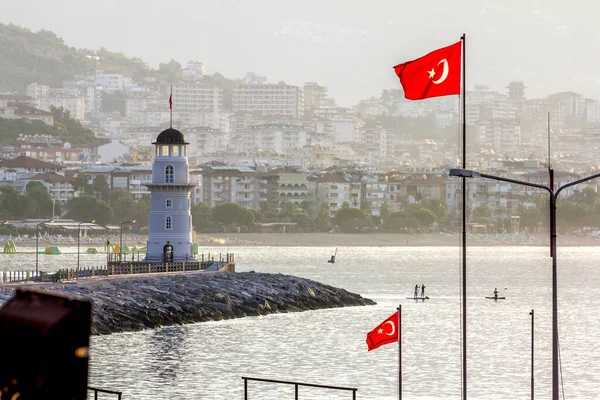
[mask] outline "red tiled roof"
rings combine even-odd
[[[20,156],[13,159],[9,159],[0,161],[0,168],[24,168],[28,169],[33,168],[62,169],[62,167],[56,164],[50,163],[25,156]]]
[[[54,173],[41,173],[29,178],[23,180],[36,181],[42,181],[50,183],[74,183],[75,179]]]

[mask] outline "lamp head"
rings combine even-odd
[[[449,174],[449,176],[456,177],[474,178],[478,178],[482,175],[479,172],[471,170],[456,168],[454,169],[450,169]]]

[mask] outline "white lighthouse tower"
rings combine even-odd
[[[148,240],[146,262],[182,262],[194,260],[192,237],[191,198],[190,193],[195,186],[189,183],[189,169],[186,154],[186,148],[188,144],[181,132],[171,127],[160,133],[155,142],[155,158],[152,174],[152,184],[146,184],[151,193]]]

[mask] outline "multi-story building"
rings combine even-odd
[[[68,90],[55,90],[51,89],[48,95],[36,98],[35,103],[38,108],[45,111],[50,111],[51,107],[62,108],[68,111],[72,119],[83,120],[85,117],[85,98],[74,94]]]
[[[239,85],[234,88],[232,101],[233,105],[233,112],[259,112],[263,114],[278,114],[298,118],[302,117],[303,99],[302,92],[298,86],[282,84],[261,84]]]
[[[40,121],[52,126],[54,122],[54,117],[52,113],[29,106],[25,103],[17,102],[10,102],[0,99],[0,118],[9,119],[22,119],[30,121]]]
[[[318,169],[326,169],[333,166],[336,154],[332,148],[316,145],[307,145],[302,147],[301,163],[303,170]]]
[[[388,154],[388,131],[381,126],[370,127],[364,127],[362,130],[362,142],[365,151],[367,164],[375,165],[386,161]]]
[[[25,137],[17,140],[14,146],[14,154],[17,156],[23,156],[30,157],[35,159],[52,163],[60,163],[79,162],[85,158],[90,161],[97,161],[97,146],[93,146],[94,151],[90,152],[90,148],[75,148],[55,138],[49,137]]]
[[[25,156],[20,156],[13,159],[7,159],[0,161],[0,181],[16,181],[42,173],[54,173],[63,174],[63,167],[59,165],[39,160]]]
[[[94,76],[75,76],[73,80],[63,82],[63,88],[70,91],[78,96],[85,98],[85,110],[86,116],[102,110],[102,86],[96,84]]]
[[[380,216],[381,209],[386,201],[388,201],[389,195],[389,189],[386,175],[377,176],[379,175],[366,175],[361,178],[362,191],[361,191],[362,201],[369,201],[371,208],[371,215],[376,216]]]
[[[266,178],[268,185],[268,199],[269,205],[272,210],[279,210],[282,203],[287,202],[292,203],[299,206],[306,202],[310,210],[313,215],[318,211],[316,207],[316,182],[309,179],[309,174],[301,173],[293,169],[284,168],[272,170],[268,172]]]
[[[71,177],[66,176],[51,172],[37,174],[28,178],[24,179],[25,185],[30,182],[40,182],[47,190],[52,200],[63,202],[67,201],[75,196],[75,190],[73,184],[75,180]]]
[[[317,183],[317,193],[316,197],[317,201],[317,208],[318,210],[325,201],[329,202],[330,206],[331,215],[333,215],[346,203],[353,208],[359,208],[361,197],[361,182],[359,178],[355,176],[346,175],[339,173],[331,173],[329,172],[313,180]]]
[[[50,89],[50,87],[46,85],[42,85],[34,82],[35,83],[28,84],[26,88],[26,95],[32,98],[35,99],[39,97],[48,96]]]
[[[124,89],[124,79],[123,75],[115,71],[109,71],[97,70],[95,76],[96,85],[101,86],[103,91],[108,92],[122,92]]]
[[[248,135],[254,138],[254,149],[258,151],[271,151],[279,154],[283,154],[287,151],[304,147],[308,142],[308,132],[301,126],[276,123],[274,124],[263,124],[254,126],[249,130]]]
[[[495,152],[505,154],[519,150],[520,144],[520,123],[516,120],[484,119],[476,122],[476,140],[482,147],[495,150]]]
[[[149,196],[150,192],[145,184],[152,181],[152,166],[130,165],[117,166],[105,165],[91,165],[78,170],[77,173],[86,175],[88,178],[88,183],[92,185],[96,178],[101,175],[105,177],[108,184],[111,190],[122,189],[128,191],[136,201]]]
[[[187,68],[182,69],[182,74],[184,78],[194,80],[201,78],[205,73],[206,69],[204,63],[200,61],[188,61],[186,67]]]
[[[235,203],[247,208],[260,209],[261,193],[261,177],[259,173],[253,169],[246,167],[231,167],[227,166],[221,167],[213,166],[209,170],[204,172],[202,176],[202,182],[204,201],[212,207],[225,203]]]
[[[172,85],[172,103],[173,111],[178,113],[181,121],[188,124],[192,123],[193,115],[202,112],[219,112],[223,107],[223,91],[220,87],[197,83],[186,82]],[[164,91],[168,94],[168,87],[164,87]]]
[[[187,155],[189,159],[210,154],[224,154],[229,142],[227,134],[219,130],[200,126],[202,127],[186,128],[186,138],[189,142],[188,151]]]
[[[305,82],[303,89],[303,95],[304,103],[303,105],[304,113],[310,112],[314,109],[322,107],[326,105],[326,101],[328,92],[326,87],[322,85],[317,82]]]

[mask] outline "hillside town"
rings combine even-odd
[[[19,135],[13,144],[1,147],[0,185],[13,187],[25,195],[28,182],[41,182],[54,202],[64,203],[84,193],[82,184],[92,185],[101,177],[110,190],[126,190],[135,202],[147,199],[150,193],[144,183],[150,182],[154,137],[171,124],[186,135],[192,180],[196,186],[191,204],[213,207],[232,202],[248,209],[277,212],[288,202],[315,218],[326,206],[331,217],[344,207],[363,209],[375,218],[383,218],[425,200],[444,204],[451,214],[458,215],[460,181],[448,177],[448,169],[457,165],[459,154],[459,100],[454,96],[418,101],[406,101],[400,89],[384,90],[380,96],[366,99],[351,107],[340,107],[328,93],[327,85],[313,81],[298,86],[270,80],[250,71],[242,80],[213,83],[203,61],[190,61],[183,67],[175,61],[170,63],[180,80],[135,79],[117,71],[103,69],[102,59],[97,56],[94,74],[74,76],[57,88],[30,81],[24,93],[0,91],[0,119],[35,121],[51,126],[56,125],[54,110],[60,110],[103,141],[74,145],[49,135]],[[597,140],[600,130],[600,102],[572,92],[555,93],[543,98],[527,98],[525,82],[513,81],[499,92],[481,84],[467,91],[467,145],[470,168],[539,183],[548,182],[548,161],[556,171],[555,181],[560,186],[596,169]],[[484,206],[484,225],[506,221],[535,205],[532,188],[482,180],[471,180],[467,188],[473,210]],[[576,191],[597,190],[595,181],[576,187]],[[548,155],[550,142],[552,146],[550,161]]]

